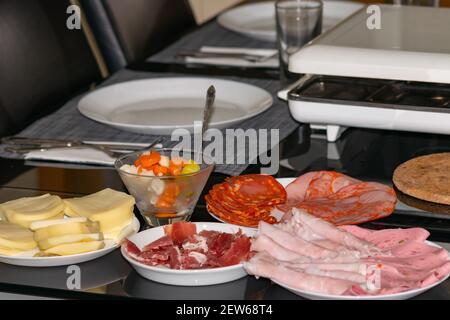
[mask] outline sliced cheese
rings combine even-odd
[[[127,224],[133,217],[133,209],[135,202],[133,197],[125,193],[116,191],[108,188],[101,191],[81,198],[65,199],[64,201],[66,205],[66,214],[72,217],[86,217],[91,220],[99,222],[100,226],[100,230],[104,233],[113,232]]]
[[[38,242],[38,245],[41,250],[45,250],[54,247],[64,244],[71,243],[82,242],[99,241],[104,239],[101,233],[95,233],[93,234],[71,234],[60,236],[55,237],[47,238]]]
[[[19,254],[24,252],[24,250],[13,249],[5,247],[0,246],[0,255],[10,256]],[[28,251],[27,249],[26,251]]]
[[[25,227],[29,227],[30,223],[34,221],[44,220],[52,218],[62,218],[64,214],[63,214],[65,205],[60,197],[48,194],[42,195],[43,196],[21,198],[0,204],[1,209],[4,216],[8,222],[15,223]]]
[[[54,225],[51,225],[47,227],[38,229],[34,232],[34,239],[37,241],[42,241],[43,239],[61,236],[71,234],[83,234],[98,233],[99,229],[98,223],[92,222],[69,222],[71,223],[66,223]]]
[[[131,219],[125,222],[121,225],[113,229],[103,233],[105,239],[109,239],[113,240],[118,243],[119,242],[124,238],[130,235],[134,232],[133,219],[132,217]]]
[[[78,222],[82,223],[87,222],[87,218],[85,217],[78,217],[76,218],[71,218],[57,219],[38,221],[32,222],[29,227],[30,229],[34,231],[38,229],[45,228],[51,226],[69,223]]]
[[[105,245],[103,241],[91,241],[87,242],[79,242],[66,244],[62,244],[48,249],[42,252],[45,255],[56,255],[61,256],[77,254],[94,251],[104,248]]]
[[[18,225],[5,222],[1,221],[0,224],[0,247],[17,250],[24,251],[31,250],[37,247],[37,244],[33,237],[33,232],[23,227]]]

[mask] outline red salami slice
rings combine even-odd
[[[363,182],[336,172],[322,171],[317,172],[311,172],[300,177],[287,186],[286,190],[288,195],[287,206],[280,206],[279,209],[285,211],[291,207],[296,207],[304,210],[309,213],[328,221],[336,225],[358,224],[387,216],[392,213],[395,207],[396,199],[395,191],[391,188],[385,185],[374,182]]]
[[[260,220],[270,223],[275,223],[276,219],[270,215],[271,211],[275,205],[286,202],[286,192],[282,186],[271,176],[254,174],[227,178],[225,182],[214,186],[205,198],[208,206],[208,210],[222,220],[228,222],[245,226],[257,226]]]

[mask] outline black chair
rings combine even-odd
[[[87,89],[89,85],[100,80],[101,76],[98,66],[82,30],[69,30],[65,24],[69,16],[66,11],[71,2],[67,0],[0,0],[0,137],[18,132],[32,122],[59,107],[72,96],[76,93]]]
[[[80,2],[99,45],[110,71],[113,72],[129,64],[143,59],[160,50],[171,43],[196,24],[189,4],[184,0],[81,0]]]

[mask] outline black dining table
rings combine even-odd
[[[248,276],[232,282],[218,285],[191,287],[173,286],[158,283],[142,278],[124,259],[118,249],[107,255],[95,260],[79,264],[81,279],[79,288],[73,289],[68,283],[71,273],[65,266],[37,268],[16,266],[0,263],[0,292],[19,295],[34,295],[47,298],[102,299],[128,298],[143,299],[175,299],[179,300],[206,299],[228,300],[303,299],[266,279]],[[345,173],[357,178],[390,184],[393,171],[398,164],[419,154],[449,150],[450,138],[444,136],[361,129],[350,129],[335,143],[329,143],[320,135],[311,130],[307,124],[302,126],[281,143],[280,160],[280,168],[277,177],[296,177],[307,171],[316,170],[333,170]],[[0,180],[0,203],[17,198],[50,193],[66,197],[81,196],[108,187],[118,190],[126,191],[116,171],[109,167],[70,168],[60,164],[37,162],[33,163],[21,160],[0,159],[2,174]],[[364,225],[370,228],[424,227],[432,233],[430,239],[450,249],[450,219],[446,219],[445,213],[434,216],[428,212],[406,206],[397,210],[388,217]],[[210,177],[192,216],[192,221],[216,221],[208,213],[205,206],[204,195],[214,184],[223,181],[226,175],[213,173]],[[450,279],[415,298],[419,299],[450,299]],[[259,172],[260,166],[256,164],[247,168],[246,173]],[[136,216],[143,221],[136,209]]]
[[[56,267],[23,267],[0,263],[0,296],[5,295],[66,299],[145,299],[160,300],[165,299],[188,300],[196,299],[209,300],[294,300],[303,298],[266,279],[248,276],[232,282],[217,285],[193,287],[171,286],[147,280],[140,276],[121,255],[120,250],[116,250],[100,258],[80,264],[80,286],[74,288],[70,284],[71,271],[66,266]],[[363,180],[381,182],[391,185],[393,171],[400,163],[419,155],[450,150],[450,137],[430,134],[349,128],[337,142],[328,142],[322,132],[311,129],[308,124],[300,124],[298,129],[280,142],[280,165],[276,178],[297,177],[306,172],[316,170],[335,170]],[[27,197],[50,193],[65,197],[83,196],[106,188],[127,191],[113,167],[92,166],[86,167],[39,161],[30,161],[0,158],[0,203],[21,197]],[[423,202],[419,207],[411,205],[397,206],[393,215],[363,225],[375,229],[390,228],[424,227],[431,232],[430,240],[450,249],[450,213],[445,213],[445,208],[437,213],[431,213]],[[279,78],[276,70],[233,67],[201,66],[191,66],[180,63],[142,61],[129,66],[131,70],[188,74],[273,79]],[[219,173],[212,173],[192,214],[192,221],[216,221],[206,210],[204,196],[214,184],[222,182],[227,176]],[[414,299],[450,299],[450,279],[418,296]],[[262,167],[258,164],[252,164],[243,173],[258,173]],[[136,208],[135,215],[144,223]]]

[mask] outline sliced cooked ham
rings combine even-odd
[[[338,255],[337,252],[329,250],[314,244],[292,234],[276,226],[261,221],[259,225],[259,233],[268,237],[280,245],[301,255],[312,258],[320,259],[336,257]]]
[[[250,260],[244,264],[244,266],[248,273],[256,276],[260,276],[272,279],[287,285],[293,288],[329,294],[334,294],[338,295],[342,294],[354,286],[358,285],[358,283],[345,280],[328,277],[309,274],[305,272],[288,268],[280,264],[274,259],[269,256],[262,254],[257,254]]]
[[[253,240],[251,249],[257,253],[244,265],[250,274],[269,278],[293,288],[330,294],[361,295],[375,295],[396,293],[428,286],[447,276],[450,272],[449,253],[444,249],[433,246],[425,242],[430,233],[421,228],[399,229],[391,229],[374,231],[352,226],[337,227],[298,209],[292,209],[290,219],[276,225],[260,224],[258,236]],[[298,249],[299,244],[304,247]]]

